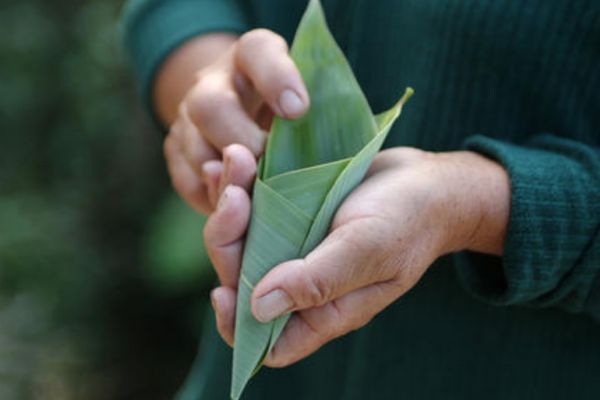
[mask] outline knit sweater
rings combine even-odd
[[[347,56],[374,111],[387,109],[406,85],[414,87],[416,94],[389,136],[386,146],[412,146],[431,151],[469,149],[495,160],[505,167],[511,179],[511,212],[503,258],[467,252],[439,258],[416,287],[377,316],[369,325],[325,346],[315,354],[293,366],[278,370],[263,369],[248,386],[244,399],[518,399],[599,399],[600,391],[600,0],[376,0],[322,0],[331,30]],[[240,33],[256,27],[267,27],[291,39],[307,0],[131,0],[124,14],[126,41],[147,105],[155,73],[171,51],[191,37],[216,30]],[[207,329],[197,362],[181,395],[186,399],[227,399],[232,352],[219,340],[212,325]]]

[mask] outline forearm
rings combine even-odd
[[[170,126],[176,118],[178,106],[191,86],[195,81],[197,72],[215,61],[232,46],[237,37],[233,34],[223,33],[212,33],[189,40],[170,56],[162,65],[157,75],[153,90],[153,103],[157,114],[165,126]]]

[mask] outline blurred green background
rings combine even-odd
[[[161,138],[141,110],[120,44],[118,20],[123,2],[114,0],[25,0],[4,2],[0,10],[0,216],[0,399],[169,399],[184,378],[196,352],[196,345],[207,296],[213,278],[201,245],[202,220],[177,199],[171,190],[162,160]]]

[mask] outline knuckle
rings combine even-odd
[[[323,328],[321,334],[322,339],[328,341],[343,334],[344,334],[345,317],[346,317],[342,311],[338,306],[336,301],[333,301],[327,305],[327,319],[328,323],[323,324]]]
[[[318,307],[323,305],[330,301],[332,293],[332,290],[327,280],[322,275],[303,274],[299,274],[301,278],[301,284],[300,301],[306,306],[314,306]]]
[[[196,86],[187,100],[188,104],[188,111],[191,119],[198,124],[202,124],[219,115],[223,110],[230,106],[235,102],[236,96],[233,91],[224,87],[218,80],[204,79]]]
[[[345,229],[337,231],[340,232],[338,240],[339,239],[347,248],[354,249],[360,254],[364,254],[371,251],[373,247],[373,242],[377,240],[370,235],[362,235],[359,237],[357,237],[355,230]]]
[[[278,47],[287,52],[288,48],[287,42],[281,36],[270,30],[262,28],[258,28],[248,32],[241,36],[239,40],[239,48],[241,51],[250,50],[254,50],[258,47],[266,46],[266,45]]]
[[[192,144],[187,144],[185,147],[185,153],[189,163],[195,168],[199,168],[203,163],[209,159],[207,156],[207,152],[204,151],[201,146]]]

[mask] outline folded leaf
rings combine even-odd
[[[290,315],[283,316],[265,325],[254,318],[250,308],[251,294],[255,286],[270,269],[284,261],[305,256],[322,241],[337,209],[346,196],[360,183],[373,159],[381,147],[392,125],[400,114],[403,105],[413,93],[409,87],[398,103],[386,113],[374,116],[345,58],[328,29],[319,0],[311,0],[297,31],[291,51],[291,56],[298,66],[311,98],[311,107],[308,113],[298,120],[275,119],[264,156],[260,163],[253,191],[252,215],[246,240],[238,293],[231,398],[237,400],[251,377],[257,371],[284,328]]]

